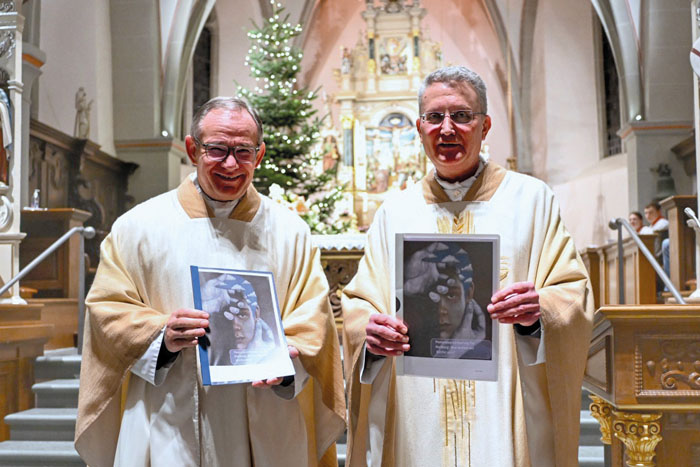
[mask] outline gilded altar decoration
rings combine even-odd
[[[600,440],[605,444],[610,445],[612,440],[611,430],[612,416],[612,406],[600,397],[591,394],[589,397],[592,401],[589,407],[591,414],[598,422],[600,426],[601,437]]]
[[[361,14],[366,26],[354,47],[347,44],[338,51],[338,68],[336,74],[340,90],[335,96],[335,102],[338,106],[338,145],[339,149],[338,180],[346,185],[346,193],[361,229],[366,228],[371,222],[376,210],[389,193],[404,189],[421,178],[432,167],[422,149],[415,125],[418,115],[417,93],[422,79],[429,73],[442,65],[441,46],[429,38],[429,32],[420,25],[427,11],[420,6],[420,0],[409,2],[402,0],[367,0],[365,9]]]
[[[613,434],[624,443],[627,459],[627,465],[630,467],[653,467],[657,464],[654,461],[656,445],[662,440],[660,423],[661,413],[648,414],[623,412],[613,410]]]
[[[382,40],[379,47],[380,65],[381,73],[387,75],[402,74],[407,72],[411,53],[408,43],[408,37],[387,37]]]

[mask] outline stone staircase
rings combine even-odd
[[[589,408],[591,401],[588,396],[590,393],[583,388],[581,400],[581,417],[579,447],[579,467],[604,467],[604,446],[601,440],[601,435],[599,425],[597,421],[591,414]]]
[[[80,364],[80,359],[75,348],[46,351],[44,356],[36,358],[35,375],[37,382],[32,388],[36,396],[36,408],[5,416],[5,422],[11,429],[11,440],[0,443],[0,466],[10,466],[17,467],[30,466],[34,467],[43,466],[60,467],[85,466],[73,446],[73,441],[77,410]],[[579,447],[579,467],[604,467],[604,450],[597,421],[590,415],[588,392],[584,390],[582,395],[581,416],[581,431]],[[339,466],[344,467],[346,454],[345,436],[337,446]]]
[[[73,446],[73,441],[77,411],[80,364],[80,359],[75,348],[46,351],[44,356],[38,357],[35,364],[35,378],[37,382],[32,387],[36,400],[36,408],[12,414],[5,417],[5,422],[10,428],[10,440],[0,443],[0,466],[54,466],[59,467],[85,466]]]

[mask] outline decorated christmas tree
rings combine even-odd
[[[282,20],[284,10],[281,4],[272,1],[272,15],[264,21],[261,27],[256,26],[247,34],[252,43],[245,61],[257,83],[253,91],[238,87],[239,94],[246,98],[259,113],[263,124],[266,153],[262,163],[255,173],[254,184],[258,190],[295,209],[309,225],[313,233],[339,233],[348,229],[350,222],[336,212],[336,202],[342,198],[343,187],[334,183],[335,169],[324,171],[320,169],[321,154],[317,151],[321,121],[312,103],[318,96],[318,90],[312,91],[298,83],[297,79],[303,54],[298,48],[292,46],[292,40],[302,32],[301,25],[290,25],[287,14]]]

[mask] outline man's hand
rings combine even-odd
[[[366,347],[368,351],[376,355],[387,356],[398,356],[409,350],[410,350],[409,339],[407,335],[408,330],[405,324],[399,319],[383,314],[372,314],[366,327]]]
[[[192,347],[196,346],[198,342],[197,338],[205,335],[205,330],[209,325],[208,318],[209,314],[201,310],[189,309],[179,309],[171,314],[166,324],[164,339],[166,349],[172,353],[176,353],[187,347]]]
[[[529,326],[537,322],[541,314],[539,302],[539,296],[532,282],[517,282],[495,293],[491,299],[491,303],[486,307],[492,318],[504,324],[519,324],[523,326]]]
[[[279,385],[283,381],[283,377],[275,377],[277,378],[272,378],[265,380],[254,381],[251,383],[253,387],[259,388],[262,387],[267,387]],[[288,345],[288,349],[290,358],[294,359],[299,356],[299,351],[295,347]]]

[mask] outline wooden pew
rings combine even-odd
[[[618,274],[617,266],[618,258],[617,243],[616,242],[598,247],[590,247],[579,252],[588,271],[594,295],[596,310],[600,306],[619,303]],[[652,267],[632,238],[623,239],[623,271],[625,283],[624,299],[626,304],[656,304],[656,296],[655,273]],[[655,235],[640,235],[641,240],[649,250],[653,251]]]
[[[670,255],[670,278],[675,287],[680,291],[689,290],[689,280],[695,279],[695,233],[686,223],[687,217],[683,211],[688,206],[697,213],[697,196],[676,195],[662,200],[660,204],[666,212],[669,223]]]

